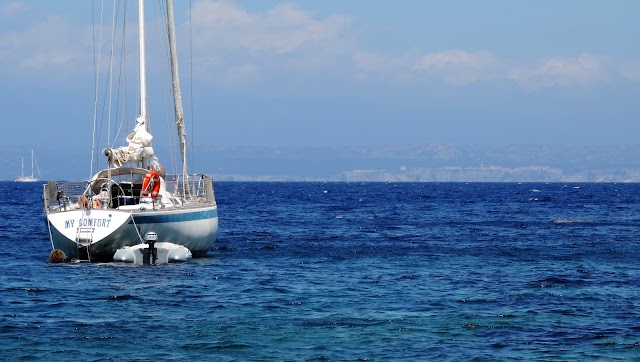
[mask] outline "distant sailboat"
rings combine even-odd
[[[29,176],[25,176],[24,173],[24,160],[22,157],[22,170],[21,177],[16,178],[15,181],[18,182],[35,182],[40,181],[40,178],[36,178],[34,175],[34,153],[32,149],[31,156],[31,175]],[[41,177],[40,173],[38,168],[38,175]]]

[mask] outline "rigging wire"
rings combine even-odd
[[[115,39],[117,12],[117,1],[114,1],[113,6],[112,20],[111,43],[109,65],[109,76],[108,74],[109,82],[108,88],[109,92],[109,105],[111,105],[112,104],[113,82],[113,62],[115,43]],[[107,125],[108,123],[107,132],[107,145],[111,144],[110,143],[111,138],[111,113],[112,107],[108,106],[108,110]]]
[[[127,11],[126,0],[122,6],[121,0],[113,0],[111,41],[110,48],[110,56],[108,62],[108,70],[105,74],[107,85],[104,89],[101,104],[99,106],[100,80],[101,76],[105,5],[103,0],[101,2],[99,30],[96,30],[95,7],[92,12],[94,16],[93,25],[94,62],[95,80],[94,109],[94,125],[91,158],[91,177],[94,172],[94,167],[99,170],[96,146],[100,141],[106,117],[107,147],[114,147],[124,127],[128,126],[127,118],[127,101],[126,96],[127,92],[126,51],[126,23]],[[120,61],[117,80],[113,78],[114,66],[114,56],[118,45],[120,48]],[[122,107],[122,120],[118,128],[118,122],[112,120],[112,116],[119,113],[122,94],[124,94],[124,107]],[[117,45],[116,38],[118,25],[121,11],[123,5],[121,42]],[[98,106],[102,109],[98,115]],[[100,39],[96,45],[96,38]],[[111,130],[113,125],[113,138]]]
[[[172,83],[170,75],[169,78],[164,78],[161,84],[162,96],[164,107],[164,113],[165,125],[167,128],[167,140],[169,147],[169,158],[171,166],[172,174],[177,174],[177,160],[176,162],[177,152],[175,149],[175,140],[171,135],[175,133],[171,129],[175,122],[175,108],[170,107],[174,105],[172,95]],[[158,15],[156,24],[158,31],[156,31],[158,42],[162,47],[165,62],[158,62],[162,68],[162,74],[170,74],[171,65],[170,64],[170,53],[168,41],[167,26],[167,10],[165,1],[158,1],[156,9]],[[164,82],[168,80],[168,84]]]
[[[104,1],[101,1],[100,18],[100,28],[98,45],[97,50],[97,59],[96,56],[96,41],[95,18],[95,0],[92,4],[92,15],[93,33],[92,40],[93,38],[94,58],[94,71],[96,75],[94,82],[94,107],[93,126],[91,150],[91,158],[89,179],[91,179],[93,172],[93,166],[95,150],[97,119],[97,105],[98,99],[99,77],[101,51],[102,37],[102,24],[104,8]]]
[[[120,65],[118,81],[116,105],[115,107],[116,111],[120,109],[120,90],[122,90],[124,94],[122,98],[124,103],[122,110],[122,118],[118,128],[116,123],[114,126],[115,135],[112,142],[109,147],[113,148],[115,145],[124,127],[129,125],[127,114],[127,86],[126,47],[127,41],[126,43],[127,3],[125,0],[124,4],[121,46]],[[124,76],[124,82],[122,79]]]
[[[190,124],[191,129],[189,147],[189,151],[191,155],[196,155],[193,151],[194,143],[194,135],[195,131],[194,124],[195,115],[194,117],[193,88],[193,45],[192,26],[193,22],[192,11],[192,0],[190,0],[189,5],[189,43],[190,65],[190,108],[191,117]],[[194,156],[189,159],[190,163],[190,169],[193,170],[195,169],[193,165]]]
[[[98,168],[99,160],[97,146],[104,131],[104,124],[106,123],[107,147],[113,147],[118,143],[124,130],[130,121],[126,115],[127,105],[127,86],[126,45],[127,41],[126,22],[127,11],[126,0],[123,5],[117,0],[112,0],[111,43],[107,67],[108,72],[100,72],[104,66],[102,56],[105,36],[105,0],[100,1],[99,10],[97,0],[93,0],[92,5],[94,62],[94,96],[93,127],[91,149],[90,179]],[[165,107],[167,129],[171,164],[173,172],[177,175],[179,166],[177,160],[176,141],[172,136],[171,126],[175,124],[175,109],[169,110],[173,102],[163,102]],[[163,1],[158,1],[159,17],[160,30],[156,33],[161,40],[158,43],[164,46],[167,62],[156,62],[162,67],[169,67],[170,59],[168,45],[165,40],[168,39],[166,26],[167,22],[166,5]],[[191,50],[193,46],[193,38],[192,26],[190,21],[189,35],[190,49],[190,88],[191,126],[193,126],[193,54]],[[122,28],[121,44],[117,44],[117,25],[120,21],[119,16],[124,16]],[[119,71],[115,70],[115,57],[117,50],[117,45],[121,45]],[[114,116],[119,113],[122,108],[122,118],[119,122]],[[163,86],[164,99],[168,99],[167,88]],[[189,16],[192,16],[192,4],[190,0]],[[192,167],[193,160],[189,160],[189,166]],[[168,85],[172,88],[172,80]],[[191,143],[190,150],[194,149]],[[120,108],[123,101],[124,107]],[[193,140],[193,134],[189,137]]]

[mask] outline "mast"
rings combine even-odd
[[[31,176],[33,179],[34,175],[34,152],[32,148],[31,163]]]
[[[172,0],[167,0],[167,21],[169,42],[169,46],[171,61],[172,80],[175,112],[175,118],[180,145],[182,168],[183,185],[182,190],[183,194],[183,198],[189,194],[186,155],[186,132],[184,122],[184,117],[181,96],[178,67],[177,50],[175,35],[174,13]]]
[[[144,121],[145,127],[148,133],[147,113],[146,109],[147,103],[146,74],[145,39],[144,16],[144,0],[138,0],[139,8],[138,12],[139,12],[139,59],[140,95],[140,107],[138,119]]]

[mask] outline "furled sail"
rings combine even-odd
[[[154,153],[153,149],[150,145],[153,137],[146,129],[146,124],[145,117],[141,116],[136,119],[136,125],[134,129],[126,138],[128,145],[117,148],[109,148],[104,150],[104,153],[107,157],[110,164],[117,168],[121,167],[128,162],[141,162],[144,164],[153,157]]]

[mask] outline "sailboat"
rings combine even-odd
[[[35,182],[40,181],[40,179],[35,177],[34,174],[34,152],[32,149],[31,154],[31,175],[29,176],[25,176],[24,173],[24,160],[22,157],[22,171],[21,176],[15,179],[16,182]]]
[[[108,147],[101,152],[106,158],[108,168],[98,171],[87,181],[58,183],[50,181],[43,186],[44,209],[52,248],[62,250],[67,258],[97,262],[113,262],[116,251],[145,243],[145,235],[153,235],[155,240],[187,248],[195,258],[206,256],[216,239],[218,228],[218,214],[212,178],[204,174],[189,174],[187,170],[186,143],[186,133],[181,99],[172,0],[166,0],[166,19],[170,58],[174,108],[180,148],[182,171],[179,175],[165,175],[165,169],[155,155],[151,142],[147,104],[145,51],[144,0],[138,0],[139,59],[140,99],[138,114],[133,130],[126,138],[127,144],[120,147]]]

